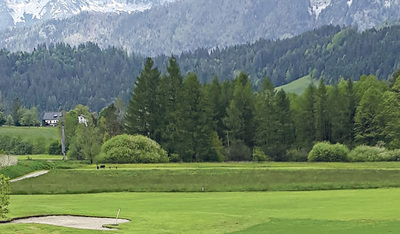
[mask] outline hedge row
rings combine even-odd
[[[389,161],[396,161],[400,160],[400,150],[388,150],[383,147],[361,145],[357,147],[351,151],[344,145],[338,143],[336,144],[331,144],[327,142],[320,142],[316,143],[308,155],[308,161],[313,162],[366,162]]]

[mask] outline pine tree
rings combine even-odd
[[[277,123],[276,130],[276,137],[274,157],[276,161],[285,161],[285,155],[287,150],[291,149],[293,143],[295,138],[294,133],[294,125],[292,117],[292,113],[290,107],[290,102],[284,90],[281,90],[276,94],[275,109],[278,116],[276,123]]]
[[[127,134],[138,134],[146,136],[152,139],[155,139],[155,134],[159,126],[159,120],[160,118],[158,110],[157,95],[157,88],[159,84],[160,74],[157,68],[153,68],[153,62],[151,58],[147,58],[145,66],[140,75],[136,80],[132,95],[125,118],[125,126]]]
[[[233,97],[227,110],[227,116],[224,120],[232,139],[237,140],[244,143],[248,147],[253,147],[254,143],[255,126],[254,121],[254,114],[255,110],[254,105],[254,97],[253,90],[247,75],[242,72],[234,81],[234,92]]]
[[[316,140],[319,141],[329,141],[330,139],[330,125],[328,117],[327,96],[327,92],[326,87],[322,78],[321,77],[319,86],[316,91],[315,110],[315,122]]]
[[[275,145],[277,142],[277,137],[276,132],[278,124],[278,117],[275,102],[275,97],[276,93],[273,86],[268,77],[263,81],[261,90],[257,94],[256,98],[255,115],[255,119],[257,127],[256,130],[256,143],[263,151],[266,155],[270,156],[274,155],[275,151]]]
[[[296,139],[298,145],[308,151],[312,148],[316,138],[315,133],[316,135],[315,124],[315,109],[316,89],[314,85],[310,85],[301,96],[297,98],[293,106],[294,111],[296,112],[295,117]]]
[[[181,103],[183,99],[182,95],[183,89],[183,78],[181,74],[179,66],[174,57],[169,60],[169,64],[167,67],[167,74],[162,78],[159,89],[160,94],[158,95],[159,105],[163,108],[161,112],[164,116],[162,124],[161,137],[160,143],[166,151],[170,154],[175,152],[176,145],[180,143],[176,141],[176,138],[178,126],[182,120],[182,116],[178,114],[181,113]]]
[[[375,145],[379,141],[383,140],[382,131],[382,122],[379,114],[382,110],[382,102],[383,104],[382,96],[382,92],[378,88],[372,87],[367,90],[364,93],[357,108],[355,118],[355,140],[358,144]]]
[[[210,109],[208,102],[203,93],[201,85],[198,80],[197,76],[193,73],[189,73],[184,83],[183,98],[180,110],[178,114],[182,116],[181,121],[177,126],[177,130],[174,136],[176,152],[177,152],[183,161],[208,161],[213,148],[212,127]]]

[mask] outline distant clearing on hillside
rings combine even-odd
[[[285,85],[280,86],[276,88],[276,90],[280,90],[282,89],[287,93],[294,93],[298,95],[301,95],[310,84],[315,84],[313,85],[318,86],[318,80],[313,79],[309,76],[305,76],[301,78],[291,82]]]

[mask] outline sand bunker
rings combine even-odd
[[[100,230],[111,230],[108,228],[103,228],[102,225],[112,225],[118,223],[118,224],[123,223],[129,222],[130,220],[123,219],[107,218],[88,217],[78,216],[44,216],[42,217],[32,217],[19,219],[11,221],[11,223],[35,223],[52,225],[68,227],[75,228],[83,229]]]

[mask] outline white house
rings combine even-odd
[[[78,117],[78,121],[81,125],[81,123],[85,124],[86,127],[88,122],[88,121],[85,117],[84,115],[79,115]]]
[[[44,125],[45,126],[53,126],[53,127],[57,126],[58,122],[59,122],[61,117],[62,117],[62,112],[45,112],[43,117],[42,122]]]

